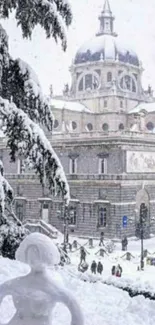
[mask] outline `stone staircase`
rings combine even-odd
[[[31,232],[39,232],[48,236],[53,239],[56,239],[58,235],[58,232],[56,228],[49,224],[48,224],[44,221],[40,219],[39,220],[33,219],[27,219],[25,220],[24,220],[23,224],[27,230],[28,229]]]

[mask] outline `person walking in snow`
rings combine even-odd
[[[104,246],[104,232],[101,232],[100,237],[99,247],[100,246]]]
[[[113,265],[111,270],[111,274],[114,275],[115,275],[116,271],[116,267],[117,266]]]
[[[103,270],[103,265],[99,260],[97,267],[97,272],[100,274],[102,274]]]
[[[82,264],[82,262],[86,262],[86,252],[83,246],[81,246],[80,251],[80,264]]]
[[[94,274],[96,274],[97,266],[97,264],[95,260],[94,259],[91,265],[91,272]]]
[[[116,268],[116,274],[115,272],[116,276],[117,277],[121,277],[122,273],[122,271],[123,271],[121,266],[120,265],[119,263],[118,266]]]
[[[122,240],[122,251],[127,251],[127,249],[128,241],[126,235]]]

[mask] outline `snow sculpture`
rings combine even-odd
[[[47,267],[53,266],[59,263],[60,257],[57,247],[53,243],[51,239],[44,235],[39,233],[34,233],[27,236],[23,241],[19,247],[16,254],[16,259],[22,262],[29,264],[31,271],[27,275],[16,278],[6,282],[0,285],[0,304],[6,295],[11,295],[16,309],[16,312],[8,324],[11,325],[52,325],[52,311],[56,304],[60,302],[66,305],[71,314],[71,325],[83,325],[84,323],[83,316],[80,307],[72,293],[56,280],[52,278],[52,271]]]

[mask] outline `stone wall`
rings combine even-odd
[[[109,147],[111,146],[105,145],[104,144],[99,146],[97,144],[96,146],[88,145],[87,146],[83,145],[74,147],[62,147],[61,149],[57,148],[55,148],[56,151],[64,168],[65,173],[69,174],[69,165],[70,157],[75,154],[77,155],[77,174],[86,174],[90,175],[90,174],[94,175],[99,174],[99,161],[100,155],[104,155],[104,153],[107,158],[107,174],[120,174],[124,172],[125,164],[125,153],[119,149],[115,148],[113,149]]]
[[[84,142],[81,146],[75,143],[74,146],[69,144],[54,147],[64,167],[69,183],[71,191],[71,201],[70,206],[76,207],[77,216],[77,220],[76,224],[70,226],[70,232],[83,236],[90,236],[99,237],[101,231],[104,231],[106,237],[114,238],[121,237],[125,234],[129,236],[135,235],[136,224],[139,216],[139,206],[144,200],[143,196],[136,194],[143,189],[144,189],[148,195],[149,212],[148,216],[151,228],[151,232],[155,232],[155,222],[151,219],[155,218],[155,174],[148,173],[142,174],[130,173],[126,174],[126,152],[129,148],[129,144],[125,146],[116,145],[116,141],[110,145],[110,143],[106,145],[100,142],[93,145]],[[10,163],[8,151],[2,147],[0,153],[5,166],[6,176],[8,180],[13,187],[15,192],[15,209],[16,207],[16,202],[23,202],[24,208],[24,218],[34,220],[40,219],[42,215],[43,194],[41,186],[36,175],[26,173],[17,175],[17,163]],[[61,211],[61,216],[64,215],[63,203],[60,197],[53,198],[49,193],[46,193],[47,197],[52,198],[52,203],[48,203],[49,209],[49,222],[62,231],[63,229],[63,221],[58,216],[58,211]],[[108,165],[107,174],[98,174],[98,164],[99,154],[107,153]],[[102,206],[107,208],[107,224],[105,228],[98,226],[98,210]],[[77,154],[77,174],[73,175],[69,175],[69,157],[75,153]],[[128,216],[128,224],[127,228],[123,228],[122,223],[123,216]],[[143,143],[143,150],[146,150]],[[130,148],[133,149],[133,144]],[[147,151],[149,149],[147,144]]]

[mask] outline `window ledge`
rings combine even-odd
[[[53,200],[51,198],[47,197],[44,197],[36,199],[40,202],[42,202],[46,201],[47,203],[47,201],[51,202]]]
[[[94,204],[110,204],[110,201],[106,200],[98,200],[94,201]]]
[[[74,225],[68,224],[68,227],[72,229],[75,228],[73,229],[77,228],[77,225],[76,224]]]
[[[13,199],[16,200],[20,200],[27,201],[27,198],[26,197],[18,196],[17,196]]]

